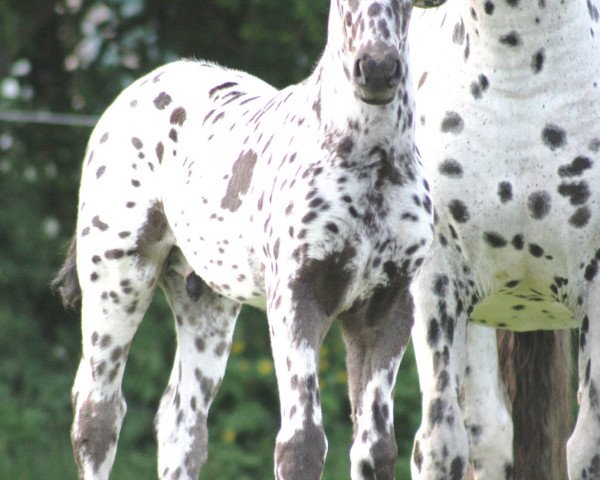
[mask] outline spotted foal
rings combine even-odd
[[[347,350],[354,439],[350,454],[353,479],[392,479],[397,451],[392,420],[392,395],[397,369],[410,334],[411,320],[407,286],[432,240],[432,209],[413,139],[413,102],[407,62],[406,36],[412,5],[405,0],[337,0],[331,2],[327,47],[313,74],[303,82],[280,91],[247,74],[202,62],[181,61],[161,67],[128,87],[105,112],[91,136],[82,173],[77,231],[67,262],[58,280],[67,302],[77,296],[76,269],[81,290],[83,353],[73,390],[75,416],[72,431],[74,453],[83,479],[106,479],[110,473],[125,408],[121,382],[129,347],[157,284],[163,289],[176,319],[177,347],[173,370],[156,418],[159,476],[164,479],[196,479],[207,454],[207,413],[224,373],[236,318],[243,303],[267,309],[281,408],[281,425],[275,448],[276,479],[319,479],[328,447],[322,425],[317,374],[319,347],[334,318],[341,320]]]

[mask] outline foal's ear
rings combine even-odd
[[[415,7],[422,8],[432,8],[437,7],[445,3],[447,1],[445,0],[413,0],[413,4]]]

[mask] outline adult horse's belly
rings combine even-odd
[[[486,297],[476,305],[470,317],[472,322],[488,326],[516,331],[549,330],[569,328],[575,328],[579,326],[572,313],[562,301],[560,292],[556,293],[548,286],[547,282],[537,282],[530,278],[525,278],[513,287],[505,287]]]

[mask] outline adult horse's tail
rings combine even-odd
[[[512,406],[514,425],[514,480],[561,480],[567,478],[565,445],[572,428],[571,409],[571,373],[572,369],[570,331],[565,329],[557,331],[539,331],[519,333],[499,330],[498,337],[499,360],[501,372]]]

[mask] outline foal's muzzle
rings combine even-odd
[[[364,47],[359,50],[355,59],[353,71],[353,81],[356,95],[363,101],[370,104],[381,105],[391,102],[396,94],[401,77],[401,58],[398,50],[386,45],[377,44],[372,47]]]

